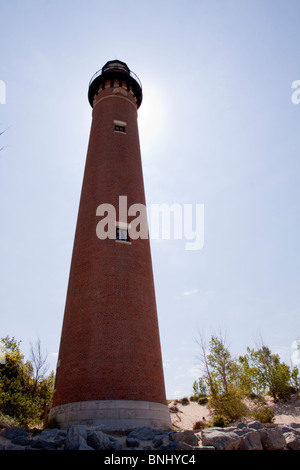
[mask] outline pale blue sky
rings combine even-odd
[[[6,104],[0,104],[0,125],[8,131],[1,137],[0,170],[0,294],[1,336],[11,335],[21,340],[24,353],[28,353],[30,343],[39,336],[54,369],[59,343],[76,219],[91,121],[91,109],[87,99],[88,83],[93,74],[109,60],[116,58],[126,62],[142,81],[144,97],[139,113],[139,125],[147,203],[205,204],[205,244],[201,251],[186,251],[182,240],[151,241],[152,253],[167,393],[168,399],[190,395],[192,384],[198,375],[194,337],[200,328],[209,337],[220,330],[227,331],[233,354],[243,354],[261,335],[274,352],[280,352],[286,361],[290,360],[292,341],[300,339],[299,322],[300,298],[299,242],[300,234],[299,200],[300,192],[300,106],[292,103],[292,81],[300,79],[299,23],[300,5],[298,0],[215,0],[157,1],[35,0],[0,0],[0,79],[6,83]]]

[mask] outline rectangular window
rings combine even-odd
[[[116,222],[116,241],[123,242],[131,243],[128,230],[129,227],[127,223],[120,222]]]
[[[115,125],[115,131],[120,132],[126,133],[125,132],[125,127],[123,126]]]
[[[114,120],[114,131],[117,132],[123,133],[126,134],[126,122]]]
[[[129,241],[128,229],[125,229],[117,227],[116,230],[116,239],[120,241]]]

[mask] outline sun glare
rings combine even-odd
[[[164,106],[163,101],[161,97],[158,93],[156,89],[146,85],[143,85],[143,101],[138,113],[139,131],[141,143],[142,151],[146,152],[155,140],[157,142],[159,139],[162,125],[164,110]]]

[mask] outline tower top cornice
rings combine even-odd
[[[89,83],[88,98],[90,104],[93,108],[93,102],[95,95],[97,95],[100,87],[104,88],[106,80],[111,80],[112,85],[114,79],[119,79],[120,82],[125,81],[127,85],[128,91],[131,87],[136,100],[138,109],[141,104],[142,100],[142,86],[141,82],[135,73],[130,70],[126,63],[116,59],[109,61],[99,70],[94,74]]]

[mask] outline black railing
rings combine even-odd
[[[136,74],[130,70],[127,66],[123,66],[118,64],[116,66],[116,62],[115,62],[110,65],[106,66],[103,67],[94,74],[91,79],[89,83],[89,87],[93,81],[98,77],[106,73],[107,72],[115,71],[122,72],[126,73],[137,82],[141,89],[142,89],[142,85],[140,80]]]

